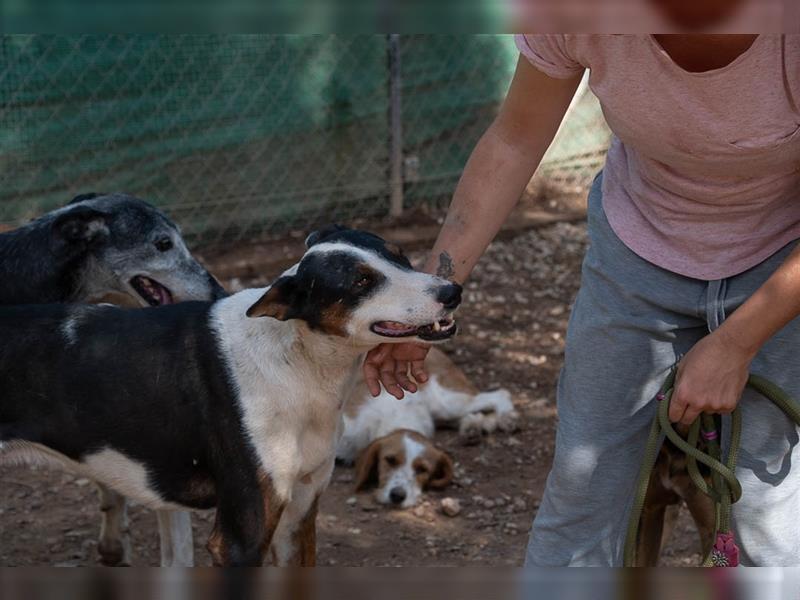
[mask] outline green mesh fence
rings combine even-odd
[[[175,218],[193,242],[206,243],[258,237],[294,229],[307,229],[321,222],[388,215],[390,199],[390,88],[388,36],[143,35],[21,36],[0,37],[0,174],[0,224],[11,227],[66,202],[74,194],[89,191],[126,191],[154,201]],[[448,199],[474,144],[490,122],[506,90],[518,56],[510,36],[403,36],[399,39],[402,140],[403,208]],[[599,165],[608,137],[595,101],[588,95],[579,99],[542,172],[589,178]]]

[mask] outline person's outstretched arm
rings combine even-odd
[[[580,82],[581,75],[568,79],[552,78],[536,69],[524,57],[520,57],[511,86],[497,117],[473,150],[455,192],[444,223],[424,270],[457,282],[463,283],[518,201],[554,137]],[[425,382],[427,378],[423,362],[429,347],[420,344],[406,343],[402,344],[382,344],[368,353],[364,365],[365,378],[371,393],[377,397],[382,383],[387,391],[399,399],[404,395],[403,390],[414,392],[417,388],[408,376],[409,368],[416,381]]]

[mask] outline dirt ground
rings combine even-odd
[[[552,457],[556,421],[555,382],[563,357],[565,331],[571,304],[578,289],[580,264],[587,244],[585,224],[562,222],[521,233],[493,244],[468,284],[465,303],[459,313],[460,336],[444,348],[480,388],[507,387],[521,416],[521,429],[513,434],[495,434],[478,446],[462,447],[453,431],[438,432],[436,440],[456,460],[455,484],[442,492],[428,493],[418,507],[404,511],[389,510],[374,504],[369,494],[354,494],[352,469],[338,466],[320,507],[318,556],[320,565],[356,566],[521,565],[531,522],[537,510]],[[68,474],[26,467],[0,467],[0,565],[96,565],[96,540],[99,529],[97,502],[92,483]],[[135,565],[158,565],[159,557],[155,518],[151,512],[135,506],[130,513]],[[664,554],[664,565],[698,564],[696,536],[684,514]],[[204,544],[211,525],[211,513],[198,513],[194,518],[197,564],[211,564]],[[447,517],[440,511],[440,501],[446,497],[458,498],[463,508],[457,517]],[[277,273],[263,273],[258,277],[226,282],[233,287],[264,283]]]

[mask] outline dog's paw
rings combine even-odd
[[[119,567],[132,565],[130,541],[127,539],[117,539],[101,539],[98,544],[98,551],[100,562],[105,566]]]
[[[502,432],[507,433],[513,433],[519,429],[519,414],[514,410],[498,414],[496,420],[497,429]]]
[[[484,415],[478,413],[465,415],[460,421],[459,426],[459,439],[463,445],[475,445],[480,444],[484,430]]]

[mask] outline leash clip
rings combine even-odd
[[[735,567],[739,565],[739,549],[735,542],[733,532],[724,533],[720,532],[717,536],[714,546],[711,552],[711,565],[715,567]]]

